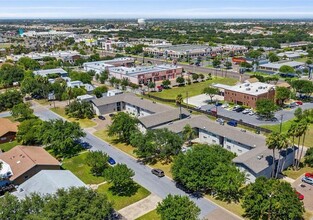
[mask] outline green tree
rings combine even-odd
[[[214,68],[218,68],[221,64],[221,61],[220,60],[215,58],[212,62],[212,64]]]
[[[231,69],[232,67],[232,63],[228,61],[226,61],[225,64],[226,69]]]
[[[272,150],[272,171],[271,176],[274,177],[275,175],[276,159],[275,154],[277,147],[278,149],[279,142],[278,144],[279,140],[277,139],[277,135],[278,137],[279,133],[274,132],[270,134],[266,139],[266,146],[269,147],[267,148]]]
[[[100,73],[99,80],[101,84],[103,84],[108,80],[109,76],[109,72],[110,71],[107,70],[103,71]]]
[[[131,133],[135,132],[138,130],[137,126],[138,120],[135,118],[126,113],[122,112],[118,112],[113,119],[112,124],[110,125],[108,129],[108,133],[110,136],[115,135],[122,141],[128,143],[129,143],[130,139]]]
[[[184,77],[180,77],[182,76],[176,78],[176,83],[180,84],[178,85],[180,86],[185,85],[185,81]]]
[[[91,167],[91,171],[93,175],[98,176],[104,175],[103,174],[104,170],[109,167],[108,162],[109,157],[108,156],[107,154],[102,152],[103,151],[91,151],[87,153],[86,161],[87,165]]]
[[[21,66],[26,70],[35,70],[40,69],[40,65],[39,62],[28,57],[23,57],[18,60],[17,64]]]
[[[88,83],[90,84],[92,80],[92,76],[89,74],[85,72],[81,72],[71,71],[69,75],[69,76],[73,82],[74,81],[77,80],[82,82],[84,83]]]
[[[218,88],[210,87],[206,87],[203,91],[204,94],[209,95],[209,96],[211,100],[211,104],[213,101],[213,97],[218,94],[219,94],[219,90]]]
[[[42,122],[40,119],[36,118],[33,119],[25,120],[18,126],[18,131],[16,137],[17,141],[24,145],[40,145],[41,143],[40,138],[40,134],[42,126]]]
[[[112,192],[120,196],[129,196],[135,194],[138,188],[132,178],[135,174],[134,171],[129,168],[124,164],[118,164],[113,167],[108,168],[110,169],[105,170],[104,175],[107,180],[114,185],[111,188]]]
[[[8,109],[12,109],[14,106],[19,104],[23,102],[22,96],[20,92],[16,90],[8,90],[3,93],[0,93],[0,112]]]
[[[30,103],[20,103],[18,104],[13,106],[13,108],[11,110],[11,114],[16,120],[21,121],[29,119],[35,116],[33,114],[33,109],[30,108]]]
[[[184,127],[182,132],[184,141],[188,141],[188,144],[191,145],[191,140],[195,137],[196,133],[194,129],[188,124],[187,123]]]
[[[183,98],[182,94],[178,94],[176,97],[176,105],[179,105],[180,113],[179,117],[180,117],[181,120],[182,114],[182,108]]]
[[[173,195],[169,194],[162,202],[158,203],[157,209],[157,213],[160,215],[162,220],[181,220],[185,219],[192,220],[197,220],[201,210],[197,207],[195,203],[188,198],[187,196]]]
[[[311,81],[305,80],[295,80],[291,82],[292,87],[296,90],[295,91],[301,94],[306,94],[304,95],[310,96],[311,93],[313,93],[313,83]]]
[[[275,54],[276,53],[270,52],[268,56],[270,62],[278,62],[279,61],[279,57]]]
[[[275,97],[279,105],[282,106],[284,104],[285,100],[289,99],[291,94],[291,92],[288,88],[284,87],[276,87]]]
[[[295,71],[293,67],[286,65],[284,65],[280,67],[279,72],[284,73],[294,73]]]
[[[97,98],[101,98],[103,95],[104,92],[105,94],[108,90],[109,89],[105,86],[98,86],[100,87],[96,87],[93,92],[94,96],[95,94]]]
[[[216,175],[217,171],[213,171],[218,169],[219,175],[224,175],[225,172],[224,181],[231,182],[233,177],[231,174],[231,176],[227,175],[227,170],[223,169],[228,169],[232,166],[234,166],[231,161],[235,156],[234,154],[221,147],[218,145],[195,145],[192,151],[188,151],[184,154],[179,154],[174,160],[172,167],[172,172],[174,180],[182,184],[192,191],[205,192],[216,191],[215,187],[216,187],[215,183],[220,181]],[[217,196],[223,198],[222,192],[223,190],[219,189]],[[234,174],[239,176],[241,175],[239,170],[234,170],[233,168]],[[219,166],[220,162],[221,164],[230,165],[228,166]],[[234,191],[233,194],[235,195],[238,193]]]
[[[193,73],[192,76],[192,78],[194,82],[198,80],[199,79],[199,75],[197,73]]]
[[[82,101],[76,101],[76,100],[72,102],[65,108],[65,113],[70,117],[80,119],[88,118],[89,119],[93,118],[94,114],[92,106],[90,102]]]
[[[285,220],[294,219],[301,219],[304,212],[303,203],[298,199],[295,191],[289,183],[282,181],[274,179],[269,179],[269,180],[264,177],[260,177],[256,179],[255,183],[248,185],[245,191],[242,203],[242,207],[244,208],[245,212],[244,217],[251,219],[287,219]]]
[[[304,161],[305,164],[311,167],[313,167],[313,148],[309,148],[306,152],[305,156],[304,157],[305,160]]]
[[[81,150],[81,146],[75,143],[75,140],[85,136],[86,135],[80,127],[78,123],[74,122],[63,121],[62,119],[54,120],[44,121],[41,129],[40,136],[39,135],[40,140],[48,149],[52,149],[54,154],[59,157],[70,157],[74,155]]]
[[[23,80],[25,71],[20,67],[16,65],[7,64],[3,64],[0,69],[0,83],[4,85],[5,86],[9,86],[13,85],[13,82],[20,82]]]
[[[258,99],[256,103],[256,112],[260,115],[268,119],[272,118],[274,115],[274,113],[277,109],[277,107],[273,101],[269,99]]]
[[[171,86],[171,81],[168,79],[164,80],[163,79],[162,84],[164,88],[169,88],[170,84]]]
[[[258,50],[250,50],[246,55],[246,56],[254,59],[258,59],[262,56],[262,52]]]

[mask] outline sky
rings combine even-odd
[[[292,19],[299,18],[313,18],[313,0],[0,0],[0,19],[43,18],[102,18],[143,18],[147,19],[158,18],[288,18]]]

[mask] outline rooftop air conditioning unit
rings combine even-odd
[[[250,91],[251,89],[250,88],[246,88],[246,91]]]

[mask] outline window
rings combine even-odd
[[[2,137],[0,140],[3,141],[7,139],[6,137]]]

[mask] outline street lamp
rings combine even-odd
[[[282,132],[282,128],[283,116],[285,115],[281,114],[280,117],[280,133]]]

